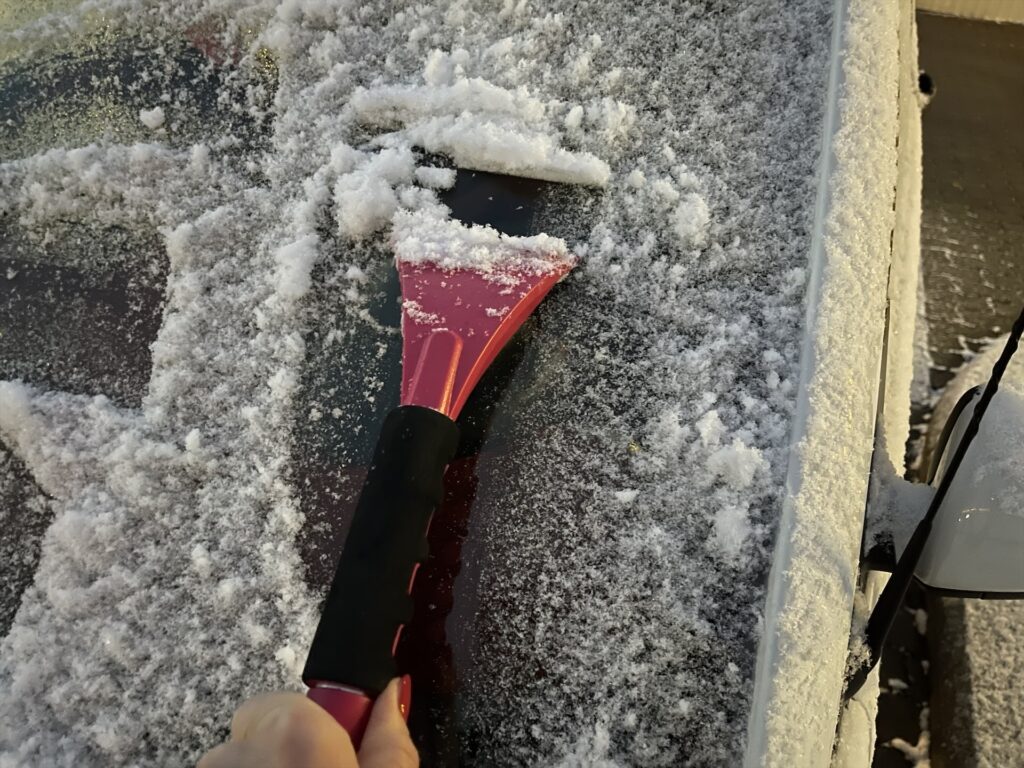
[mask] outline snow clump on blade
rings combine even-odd
[[[488,273],[514,270],[534,274],[550,273],[561,267],[571,267],[576,261],[563,240],[542,234],[531,237],[513,237],[486,226],[468,226],[427,213],[399,211],[395,214],[391,237],[397,261],[409,264],[433,263],[445,269],[468,269]]]

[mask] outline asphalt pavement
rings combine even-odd
[[[919,427],[928,423],[932,405],[956,372],[992,339],[1007,331],[1024,300],[1024,93],[1024,25],[1000,24],[919,13],[920,63],[934,83],[935,93],[923,116],[924,176],[922,227],[922,260],[931,396],[916,404],[915,415]],[[880,704],[876,768],[907,765],[902,753],[885,744],[896,734],[913,744],[921,729],[914,721],[926,703],[929,707],[932,768],[957,768],[1024,765],[1024,738],[1021,727],[1024,710],[1024,662],[1017,659],[1020,636],[1024,636],[1024,602],[952,599],[920,594],[911,598],[927,609],[927,644],[918,639],[914,622],[919,616],[907,611],[902,628],[894,629],[889,665],[882,670],[884,692]],[[890,678],[909,685],[885,685]]]

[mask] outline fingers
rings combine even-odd
[[[301,694],[289,692],[275,692],[255,696],[244,703],[236,710],[232,718],[230,731],[232,741],[240,741],[245,740],[247,736],[258,733],[263,727],[280,719],[284,713],[289,712],[294,708],[303,706],[300,702],[307,700]]]
[[[314,702],[296,693],[265,694],[249,700],[238,709],[231,721],[231,741],[212,750],[201,759],[197,768],[358,768],[419,768],[419,759],[402,715],[403,707],[408,708],[409,681],[405,678],[393,680],[375,702],[359,753],[358,763],[349,735],[327,712]]]
[[[259,768],[278,768],[276,764],[267,761],[272,757],[253,745],[239,742],[230,742],[222,744],[206,753],[198,762],[196,768]]]
[[[232,718],[230,742],[215,749],[206,755],[196,768],[356,768],[356,756],[349,736],[325,710],[302,695],[295,693],[275,693],[258,696],[242,705]]]
[[[412,741],[401,710],[400,705],[408,706],[408,695],[403,696],[403,682],[407,693],[409,682],[407,677],[392,680],[375,702],[359,753],[359,768],[418,768],[419,764],[418,754]]]

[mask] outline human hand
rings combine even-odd
[[[275,693],[260,695],[244,703],[232,717],[230,740],[206,753],[199,761],[197,768],[418,768],[419,759],[399,707],[400,679],[394,679],[384,690],[375,703],[357,756],[347,732],[320,706],[299,693]]]

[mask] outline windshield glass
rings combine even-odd
[[[461,442],[430,530],[431,554],[414,585],[415,614],[397,649],[399,664],[415,678],[411,726],[426,765],[737,763],[742,755],[796,383],[829,19],[813,2],[756,14],[739,7],[702,15],[644,2],[629,11],[597,0],[547,10],[521,3],[414,5],[303,0],[247,3],[197,2],[0,5],[0,431],[5,550],[28,553],[7,564],[0,677],[0,721],[12,736],[2,747],[26,764],[180,764],[214,744],[235,705],[257,691],[299,687],[301,669],[381,423],[400,395],[400,306],[391,242],[392,220],[405,213],[444,218],[469,204],[446,187],[444,167],[553,179],[570,189],[503,225],[515,234],[559,236],[580,259],[485,374],[460,417]]]

